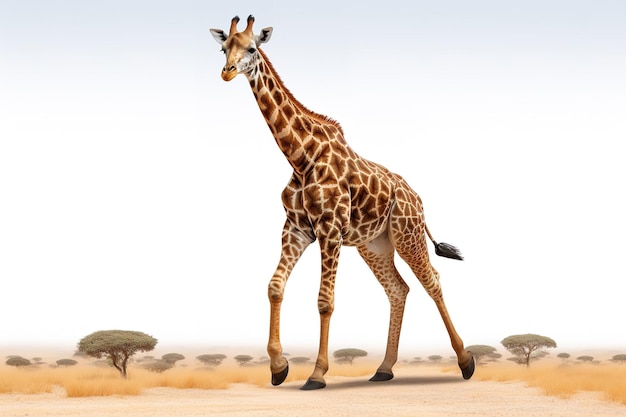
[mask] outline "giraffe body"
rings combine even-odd
[[[328,330],[334,306],[334,287],[339,255],[342,246],[355,246],[386,292],[390,303],[390,323],[385,358],[372,379],[376,382],[393,378],[392,368],[396,361],[405,303],[409,288],[395,268],[394,259],[395,251],[408,264],[438,307],[465,378],[470,379],[474,369],[473,356],[464,350],[463,343],[453,326],[443,300],[438,274],[429,261],[426,234],[430,236],[425,224],[422,203],[418,195],[403,178],[380,165],[360,157],[346,144],[341,127],[336,121],[307,109],[297,101],[285,86],[265,54],[257,46],[269,40],[273,28],[264,28],[257,37],[251,32],[254,18],[250,15],[245,31],[237,32],[238,16],[232,20],[229,35],[218,29],[211,29],[211,33],[222,46],[227,62],[222,71],[222,78],[228,82],[241,72],[247,77],[260,109],[279,147],[293,168],[293,174],[282,194],[286,217],[282,235],[282,252],[278,266],[267,288],[271,309],[268,348],[273,385],[281,384],[287,376],[288,364],[282,353],[280,338],[280,310],[286,282],[293,268],[307,247],[317,239],[322,256],[322,271],[318,302],[321,323],[319,352],[314,371],[302,389],[316,389],[325,387],[324,375],[328,369]]]

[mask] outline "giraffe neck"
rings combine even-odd
[[[262,50],[258,49],[259,53],[255,67],[247,76],[260,109],[279,147],[296,173],[304,175],[312,168],[319,157],[330,149],[338,146],[347,148],[341,127],[337,122],[327,117],[308,110],[299,102],[295,98],[285,86],[265,54]]]

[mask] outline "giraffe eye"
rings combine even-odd
[[[249,48],[248,51],[251,55],[252,54],[256,52],[256,49],[254,48]]]

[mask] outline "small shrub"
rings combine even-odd
[[[56,363],[59,366],[73,366],[77,364],[78,363],[76,360],[70,359],[59,359],[61,360],[57,360]]]
[[[431,355],[427,358],[432,362],[434,363],[438,363],[444,358],[440,355]]]
[[[174,367],[174,364],[170,362],[163,360],[154,360],[156,361],[151,361],[144,364],[143,367],[148,370],[154,372],[160,373],[170,369]]]

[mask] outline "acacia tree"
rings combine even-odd
[[[576,358],[578,360],[584,363],[592,363],[595,357],[587,355],[583,355]]]
[[[253,357],[249,355],[238,355],[233,358],[239,363],[240,366],[244,366],[245,365],[253,359]]]
[[[171,364],[173,367],[177,361],[185,359],[185,356],[181,354],[177,353],[170,353],[162,355],[161,360]]]
[[[517,362],[521,364],[525,364],[528,368],[530,365],[530,360],[534,358],[545,356],[544,348],[556,348],[557,346],[555,341],[549,337],[532,334],[523,334],[519,335],[512,335],[502,340],[501,343],[508,351],[514,355]]]
[[[334,352],[333,355],[339,363],[347,363],[352,365],[354,359],[358,357],[363,357],[367,356],[367,352],[363,350],[354,348],[346,348],[344,349],[340,349]]]
[[[5,363],[10,366],[20,367],[25,366],[29,366],[31,365],[31,361],[18,355],[13,355],[9,357]]]
[[[611,360],[615,362],[621,363],[625,363],[626,361],[626,354],[617,354],[619,355],[614,355]]]
[[[227,356],[223,354],[204,354],[196,357],[198,360],[206,365],[211,366],[217,366],[221,364],[222,362]]]
[[[436,364],[440,362],[443,358],[441,355],[431,355],[427,357],[432,362]]]
[[[139,351],[143,352],[153,350],[158,341],[153,337],[141,332],[136,331],[114,330],[97,331],[81,339],[77,346],[78,350],[98,359],[105,358],[114,367],[118,370],[123,378],[126,378],[128,361],[133,355]]]
[[[466,347],[466,350],[472,354],[475,360],[476,364],[480,366],[485,363],[481,361],[486,357],[489,357],[496,352],[496,348],[486,345],[471,345]]]
[[[569,358],[572,356],[568,353],[563,352],[563,353],[556,354],[558,358],[562,359],[562,362],[564,362]]]

